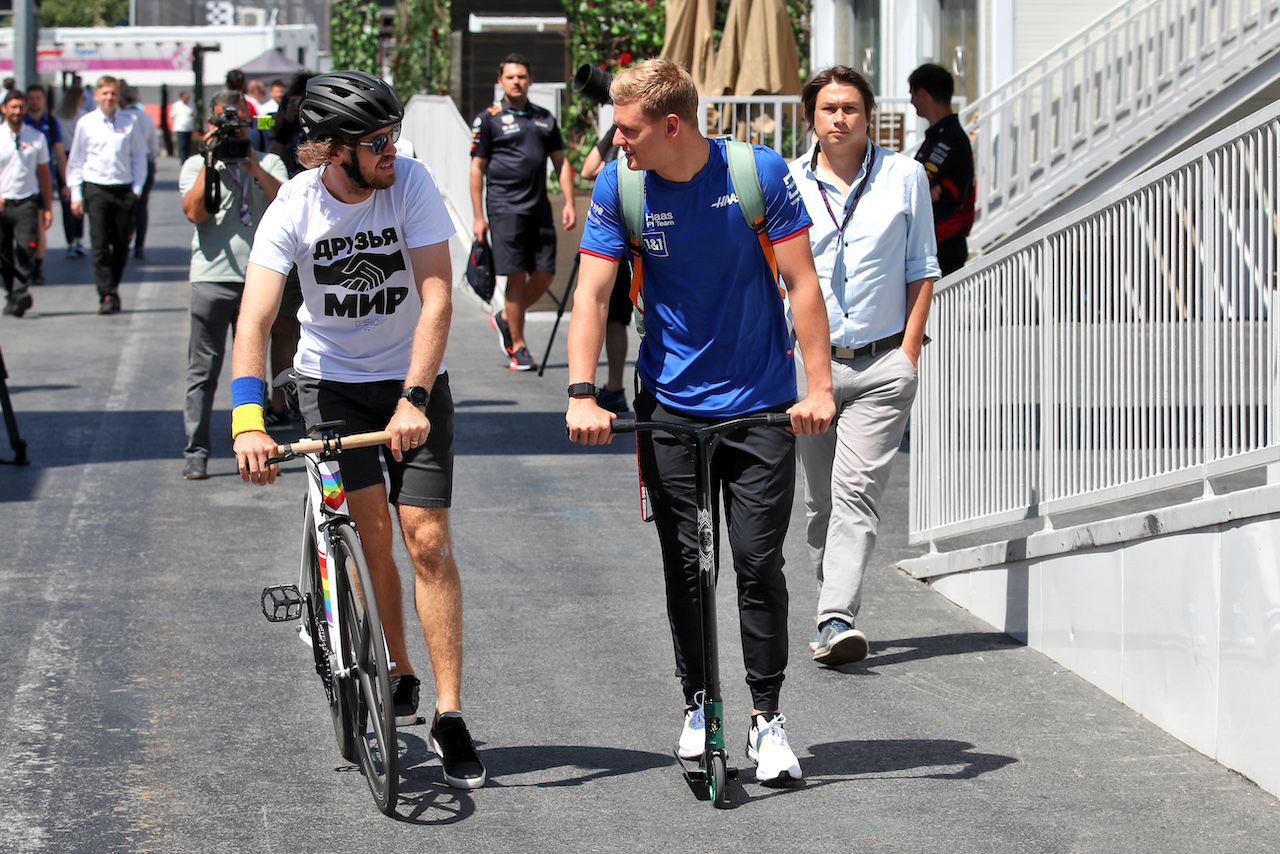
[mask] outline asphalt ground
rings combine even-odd
[[[127,271],[122,315],[97,317],[89,259],[65,260],[55,224],[44,285],[25,319],[0,318],[0,345],[31,466],[0,468],[0,852],[704,851],[1043,852],[1275,852],[1280,834],[1280,803],[1254,785],[1182,744],[1070,672],[997,632],[892,567],[906,555],[906,458],[899,460],[859,624],[872,639],[871,658],[835,671],[813,666],[808,650],[815,585],[803,561],[802,515],[795,512],[787,544],[792,662],[782,698],[791,740],[805,771],[803,786],[763,789],[742,756],[750,701],[743,679],[728,568],[720,594],[721,642],[731,760],[743,771],[732,790],[734,809],[719,812],[691,795],[671,756],[680,714],[653,527],[639,522],[633,444],[624,436],[605,449],[581,449],[563,437],[566,361],[562,326],[544,377],[508,372],[479,303],[459,292],[447,360],[457,401],[457,477],[452,535],[465,586],[465,712],[490,770],[490,783],[474,793],[447,788],[422,726],[402,730],[403,783],[396,821],[378,813],[358,770],[339,757],[308,651],[288,626],[266,623],[258,608],[260,589],[296,578],[303,474],[292,464],[272,488],[241,483],[230,455],[229,370],[219,394],[210,480],[182,481],[182,404],[187,334],[187,260],[191,228],[179,213],[175,161],[164,160],[153,197],[148,259]],[[552,324],[542,316],[530,324],[539,359]],[[419,638],[410,653],[422,675],[428,664]]]

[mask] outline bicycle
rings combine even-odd
[[[718,559],[716,551],[715,500],[711,471],[711,458],[723,434],[747,426],[788,426],[791,418],[787,413],[759,413],[698,426],[665,422],[653,422],[619,419],[611,421],[611,432],[620,434],[644,431],[662,431],[677,437],[693,455],[696,471],[697,528],[699,545],[699,596],[704,667],[703,703],[705,726],[705,749],[697,768],[690,767],[675,749],[675,755],[687,783],[700,799],[709,799],[715,808],[722,809],[732,806],[727,782],[737,776],[737,770],[728,767],[723,732],[723,701],[720,684],[715,594]]]
[[[320,438],[277,446],[272,464],[303,457],[308,477],[303,530],[303,547],[299,585],[267,586],[260,597],[264,616],[273,623],[302,619],[298,629],[300,639],[312,649],[316,671],[324,687],[335,734],[342,757],[361,766],[379,810],[388,815],[393,815],[399,791],[399,757],[391,684],[394,661],[390,663],[372,583],[358,534],[348,513],[338,458],[343,450],[387,444],[391,436],[385,431],[339,436],[334,432],[343,421],[319,423],[310,433]]]

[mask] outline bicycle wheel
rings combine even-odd
[[[335,566],[341,571],[338,595],[344,639],[351,657],[352,673],[346,681],[352,683],[355,696],[354,716],[356,749],[369,786],[379,809],[389,815],[394,813],[398,794],[398,748],[386,645],[368,570],[358,537],[349,523],[335,528],[332,541]]]
[[[302,560],[301,591],[306,607],[306,628],[311,639],[316,669],[324,687],[334,732],[341,755],[349,762],[358,762],[353,721],[355,702],[354,690],[349,680],[337,679],[331,669],[331,655],[336,649],[330,637],[324,608],[323,585],[310,506],[307,509]]]

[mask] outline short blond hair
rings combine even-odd
[[[119,94],[122,90],[122,82],[113,76],[104,75],[99,78],[95,86],[95,92],[100,89],[107,87],[114,88]]]
[[[610,96],[615,104],[638,104],[643,113],[651,119],[659,119],[673,113],[685,122],[697,123],[698,93],[692,77],[685,68],[665,58],[658,57],[646,60],[619,73],[614,79],[610,87]]]

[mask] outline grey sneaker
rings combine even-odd
[[[183,470],[183,478],[189,480],[200,480],[207,479],[207,458],[199,456],[193,456],[186,459]]]
[[[836,666],[863,660],[868,656],[869,646],[866,635],[841,619],[830,619],[821,626],[813,654],[814,661],[827,666]]]
[[[520,347],[510,354],[510,360],[507,368],[513,371],[529,371],[534,370],[538,367],[536,362],[529,353],[526,347]]]

